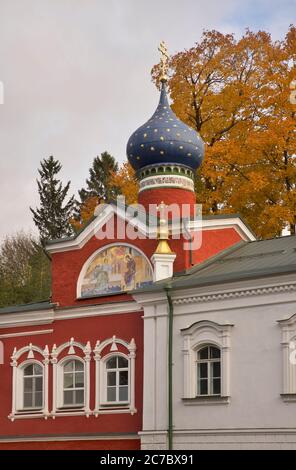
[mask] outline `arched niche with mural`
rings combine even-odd
[[[146,256],[139,250],[131,245],[123,244],[112,244],[97,251],[88,259],[83,267],[78,280],[77,291],[78,298],[83,298],[101,295],[106,295],[119,292],[124,292],[143,287],[152,283],[153,276],[151,264]]]

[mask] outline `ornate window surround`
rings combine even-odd
[[[64,343],[57,348],[54,344],[51,353],[51,361],[53,368],[53,399],[51,415],[53,418],[57,416],[85,415],[89,417],[91,413],[90,406],[90,371],[91,347],[89,341],[85,346],[71,338],[69,342]],[[63,367],[64,363],[71,359],[79,360],[84,363],[84,405],[81,407],[63,407]],[[68,347],[68,353],[59,360],[58,357]],[[75,348],[79,349],[84,356],[80,356],[76,353]]]
[[[38,418],[43,417],[47,419],[49,415],[48,406],[48,376],[49,350],[47,344],[43,350],[31,343],[29,345],[17,350],[15,347],[11,359],[11,365],[13,369],[12,384],[12,410],[8,418],[12,421],[23,418]],[[43,407],[35,411],[33,410],[25,410],[22,405],[23,399],[23,368],[30,363],[36,363],[42,366],[43,372]],[[27,352],[27,358],[18,363],[19,359]],[[35,359],[34,352],[39,354],[41,356],[41,360]]]
[[[184,382],[183,401],[186,404],[201,404],[228,403],[230,395],[230,333],[233,325],[229,324],[222,325],[209,320],[204,320],[193,323],[190,327],[180,330],[183,337],[183,384]],[[211,345],[220,349],[221,353],[221,396],[197,396],[197,377],[196,356],[197,352],[201,347]]]
[[[296,352],[295,354],[296,346],[296,314],[293,314],[289,319],[277,321],[281,328],[282,334],[282,339],[281,343],[282,349],[282,360],[283,368],[282,391],[281,396],[283,401],[290,402],[296,402],[296,367],[295,360]]]
[[[83,281],[86,274],[89,266],[99,253],[113,247],[118,246],[125,246],[129,248],[131,248],[140,253],[140,254],[146,261],[150,267],[151,269],[151,276],[153,276],[153,268],[151,262],[144,252],[136,246],[131,244],[118,241],[119,242],[109,244],[102,247],[95,251],[85,262],[82,267],[78,278],[76,295],[77,299],[81,299],[81,290]]]
[[[135,407],[135,369],[136,347],[133,337],[129,343],[115,336],[111,338],[107,339],[103,342],[97,341],[94,351],[94,357],[96,365],[96,392],[95,409],[93,413],[97,418],[100,414],[121,413],[129,413],[133,415],[137,411]],[[113,356],[122,356],[128,360],[129,368],[129,404],[114,404],[106,402],[106,368],[105,370],[106,361]],[[118,349],[118,345],[123,346],[127,351],[124,353]],[[110,345],[110,350],[102,356],[103,350]]]

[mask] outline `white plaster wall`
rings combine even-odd
[[[174,434],[174,449],[231,448],[296,448],[296,402],[284,403],[281,397],[283,380],[281,340],[282,335],[278,320],[287,319],[296,313],[296,290],[292,291],[252,295],[214,300],[192,301],[184,304],[184,299],[188,296],[204,294],[206,289],[198,288],[175,295],[174,314],[173,384]],[[182,401],[183,393],[183,339],[180,330],[202,320],[210,320],[220,324],[229,323],[234,325],[231,331],[230,375],[230,404],[201,404],[187,405]],[[153,296],[150,296],[150,307],[144,305],[145,355],[144,374],[147,389],[144,393],[144,417],[142,441],[143,449],[163,449],[166,445],[166,434],[160,431],[167,431],[167,307],[164,301],[158,301],[153,307]],[[268,287],[270,279],[260,283],[252,281],[224,286],[212,287],[207,294],[248,288]],[[278,280],[274,280],[272,284],[289,281],[296,281],[289,277]]]

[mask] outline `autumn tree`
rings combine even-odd
[[[132,167],[128,162],[124,162],[119,169],[117,173],[113,173],[112,184],[117,188],[117,192],[125,197],[126,204],[133,204],[137,202],[139,187],[138,182],[135,176],[135,172]]]
[[[50,270],[50,262],[40,243],[29,234],[21,232],[14,235],[7,236],[2,243],[0,247],[0,307],[17,304],[44,300],[49,299],[51,279]]]
[[[73,233],[72,228],[69,222],[73,212],[74,202],[74,196],[67,198],[70,186],[70,180],[64,187],[61,181],[57,177],[62,167],[59,161],[50,156],[49,158],[45,159],[41,162],[41,167],[38,171],[41,178],[37,182],[40,201],[40,207],[34,210],[30,208],[33,215],[33,220],[39,231],[40,239],[43,244],[49,239],[56,239],[71,235]]]
[[[173,108],[178,117],[198,131],[207,145],[204,162],[199,171],[199,181],[197,199],[203,205],[204,213],[239,212],[256,232],[259,237],[269,237],[279,235],[288,222],[295,233],[295,195],[296,173],[295,146],[295,106],[289,100],[289,85],[295,76],[295,55],[296,51],[295,28],[291,26],[285,39],[279,42],[273,42],[270,35],[262,31],[255,33],[248,31],[237,41],[232,35],[211,31],[204,32],[201,41],[189,50],[174,55],[170,61],[170,74],[169,85]],[[159,75],[159,68],[155,66],[152,72],[153,77],[157,82]]]

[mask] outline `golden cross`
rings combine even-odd
[[[160,80],[163,81],[167,81],[168,61],[169,57],[167,47],[164,41],[161,41],[159,46],[158,49],[160,51],[161,55],[160,64],[161,62],[161,75]]]

